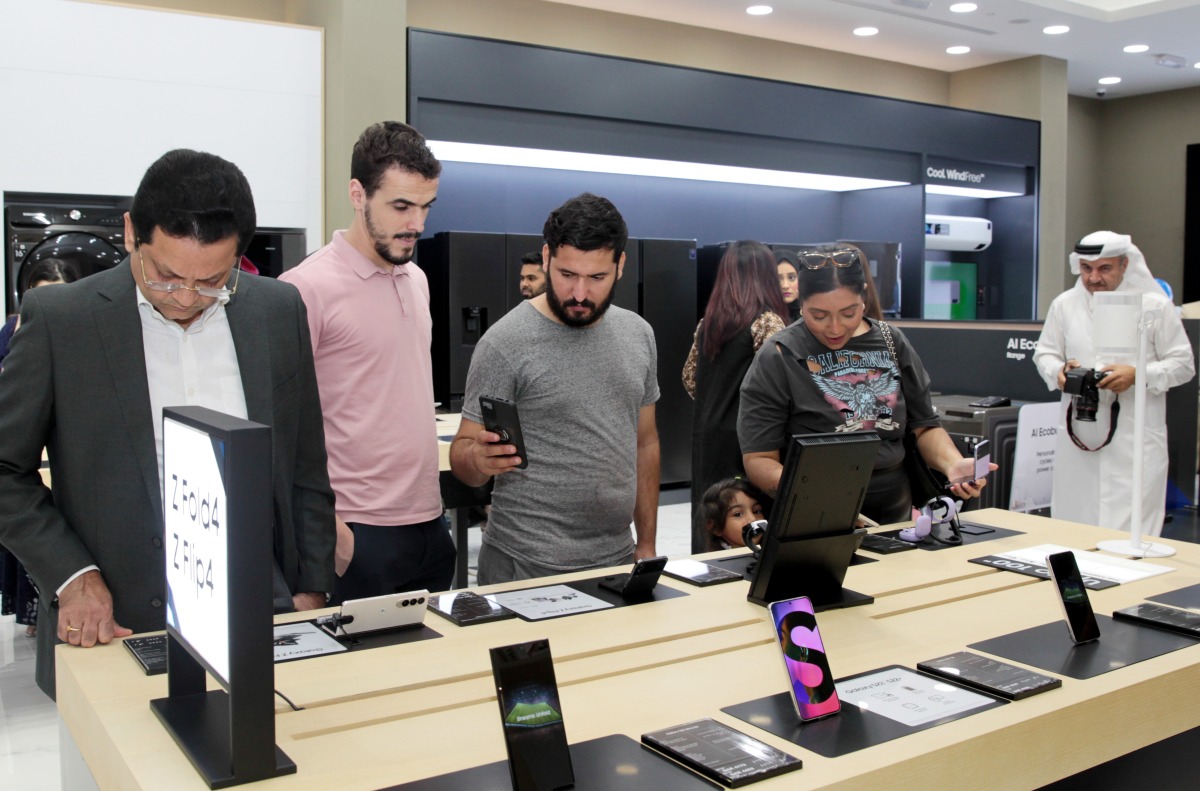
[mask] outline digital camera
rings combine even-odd
[[[1098,371],[1088,368],[1079,367],[1065,371],[1064,392],[1074,396],[1073,401],[1076,420],[1091,422],[1095,422],[1099,403],[1099,392],[1097,383],[1109,374],[1105,371]]]

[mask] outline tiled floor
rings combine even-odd
[[[34,640],[25,636],[25,628],[16,626],[11,615],[0,618],[0,789],[19,789],[23,791],[52,791],[59,788],[58,739],[58,721],[54,706],[33,683]],[[658,549],[660,553],[674,557],[690,554],[690,508],[687,489],[665,490],[660,499],[658,527]],[[1182,509],[1174,512],[1164,529],[1164,536],[1200,543],[1200,517],[1194,509]],[[478,551],[480,530],[472,527],[469,548],[472,571]]]

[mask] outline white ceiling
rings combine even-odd
[[[1044,55],[1067,60],[1070,94],[1096,97],[1100,77],[1121,77],[1120,84],[1103,86],[1109,99],[1200,85],[1200,14],[1200,0],[975,0],[979,9],[970,13],[952,13],[948,7],[957,0],[549,0],[555,2],[656,19],[845,52],[947,72],[952,72],[1034,55]],[[1175,55],[1185,61],[1183,68],[1169,68],[1155,64],[1159,54]],[[744,9],[755,3],[773,6],[773,14],[750,17]],[[1052,37],[1041,31],[1049,25],[1069,25],[1070,32]],[[880,33],[870,37],[853,36],[852,29],[861,26],[877,27]],[[1133,44],[1149,45],[1148,52],[1127,54],[1122,47]],[[948,55],[945,48],[962,45],[972,48],[966,55]]]

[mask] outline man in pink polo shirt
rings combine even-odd
[[[332,242],[280,277],[298,288],[307,308],[325,426],[330,481],[336,495],[337,529],[336,569],[338,576],[334,602],[424,588],[440,591],[450,587],[456,554],[441,507],[430,354],[432,326],[426,276],[411,260],[430,208],[436,198],[441,167],[416,129],[397,122],[382,122],[365,129],[353,149],[349,193],[355,216],[349,229],[335,232]]]

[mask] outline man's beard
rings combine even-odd
[[[366,230],[376,252],[383,260],[394,265],[404,265],[411,261],[415,251],[415,242],[419,237],[418,233],[410,232],[389,237],[385,234],[378,231],[372,220],[372,215],[369,205],[364,205],[364,221]],[[402,238],[412,240],[414,245],[408,253],[398,255],[390,251],[390,242]]]
[[[565,325],[576,328],[589,326],[599,320],[605,313],[611,304],[615,294],[616,280],[605,299],[598,306],[590,300],[579,302],[572,298],[565,303],[559,300],[552,285],[548,283],[545,291],[548,305],[555,316]],[[567,308],[575,307],[577,306],[592,308],[591,314],[584,317],[574,317],[567,312]]]

